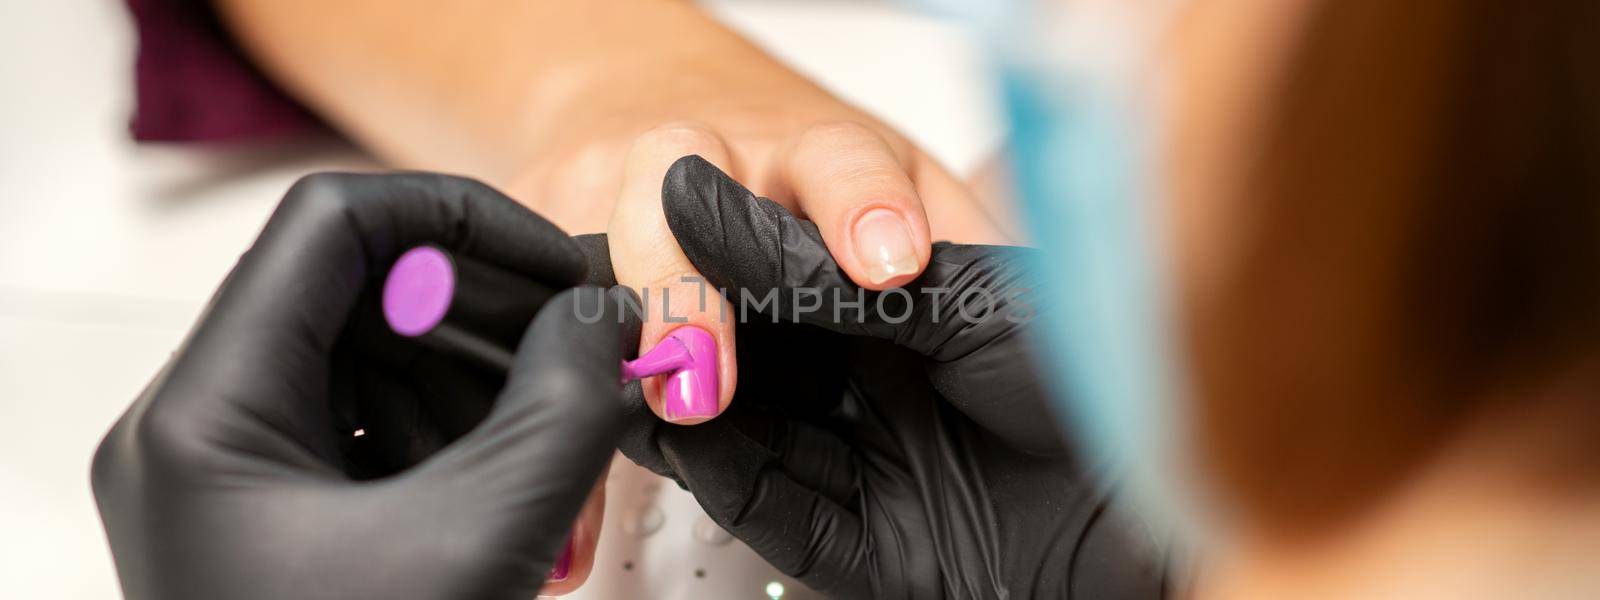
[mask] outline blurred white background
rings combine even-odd
[[[135,37],[118,0],[2,0],[0,6],[0,323],[0,598],[115,598],[116,577],[88,488],[88,466],[95,444],[177,344],[215,285],[254,236],[279,196],[297,176],[316,170],[377,168],[349,146],[330,140],[207,149],[135,145],[126,136]],[[777,54],[832,89],[897,126],[959,172],[969,172],[994,152],[1001,135],[973,41],[951,26],[871,3],[717,2],[716,11]],[[668,510],[694,510],[692,503],[679,497]]]

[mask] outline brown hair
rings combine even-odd
[[[1276,527],[1301,530],[1334,524],[1395,486],[1481,406],[1484,387],[1550,375],[1600,353],[1600,63],[1600,3],[1589,1],[1486,0],[1470,1],[1323,0],[1307,21],[1248,179],[1246,208],[1260,228],[1247,233],[1244,257],[1224,286],[1224,298],[1189,316],[1200,399],[1197,427],[1205,461],[1242,510]]]

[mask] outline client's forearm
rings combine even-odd
[[[406,166],[457,171],[503,183],[546,143],[572,102],[621,100],[591,98],[604,79],[648,75],[665,62],[695,61],[743,41],[699,12],[693,5],[669,0],[460,0],[444,3],[412,0],[215,0],[227,24],[260,64],[283,85],[337,127],[390,162]]]

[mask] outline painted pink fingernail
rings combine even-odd
[[[665,374],[663,408],[667,421],[678,421],[715,416],[718,407],[719,391],[716,340],[710,333],[699,327],[685,326],[672,331],[653,348],[635,360],[623,363],[623,382],[646,377]]]
[[[568,578],[574,551],[572,539],[569,537],[565,543],[561,552],[551,569],[546,582],[558,582],[563,581]]]

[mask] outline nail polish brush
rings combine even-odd
[[[442,248],[426,244],[407,251],[391,267],[383,286],[382,303],[385,320],[393,332],[437,350],[455,354],[503,372],[509,370],[517,345],[540,306],[554,294],[550,289],[493,265],[453,256]],[[622,363],[622,383],[664,374],[664,407],[668,420],[715,416],[719,394],[716,341],[708,331],[692,325],[673,329],[661,342],[638,358]]]

